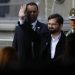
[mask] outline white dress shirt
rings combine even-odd
[[[55,54],[56,46],[61,36],[61,33],[56,36],[52,37],[52,36],[51,34],[52,39],[51,40],[51,58],[53,59]]]

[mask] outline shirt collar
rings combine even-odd
[[[57,36],[53,37],[52,36],[51,34],[52,40],[57,41],[55,40],[60,39],[61,35],[61,34],[60,32]]]
[[[37,20],[31,24],[34,26],[34,28],[37,22]]]

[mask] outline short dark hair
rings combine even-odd
[[[63,24],[63,17],[59,14],[55,13],[57,14],[53,14],[48,17],[48,20],[56,18],[56,19],[60,26],[60,24]]]
[[[29,5],[33,5],[31,6],[35,5],[37,8],[38,11],[38,6],[35,2],[31,2],[26,5],[26,10],[27,12],[27,8]]]

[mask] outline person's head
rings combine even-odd
[[[70,23],[71,28],[75,29],[75,19],[70,19],[69,23]]]
[[[16,58],[16,50],[12,47],[8,47],[10,46],[6,47],[5,47],[0,50],[0,66],[5,66],[6,65],[14,59]]]
[[[71,8],[70,13],[69,15],[71,16],[68,17],[70,26],[72,29],[75,29],[75,8]]]
[[[38,9],[38,5],[36,3],[32,2],[31,2],[27,4],[26,7],[26,13],[28,18],[31,22],[35,22],[35,20],[36,20],[38,16],[38,11],[39,13]]]
[[[63,24],[63,17],[60,15],[56,13],[57,14],[53,14],[48,17],[48,27],[49,31],[53,34],[60,32]]]

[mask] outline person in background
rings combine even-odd
[[[68,35],[66,39],[65,49],[64,56],[64,66],[73,66],[71,67],[75,66],[75,33],[72,33]]]
[[[72,70],[71,66],[72,67],[74,68],[75,66],[75,33],[73,33],[69,34],[66,38],[65,45],[65,49],[64,54],[63,54],[57,58],[56,62],[57,61],[56,65],[57,63],[57,68],[59,65],[60,69],[61,67],[65,69],[71,69]]]
[[[70,17],[69,15],[69,24],[71,28],[66,34],[67,37],[68,35],[75,32],[75,13],[72,13]]]
[[[7,46],[0,49],[0,72],[4,71],[2,72],[8,72],[13,71],[14,72],[18,71],[18,64],[17,60],[16,51],[13,47]]]

